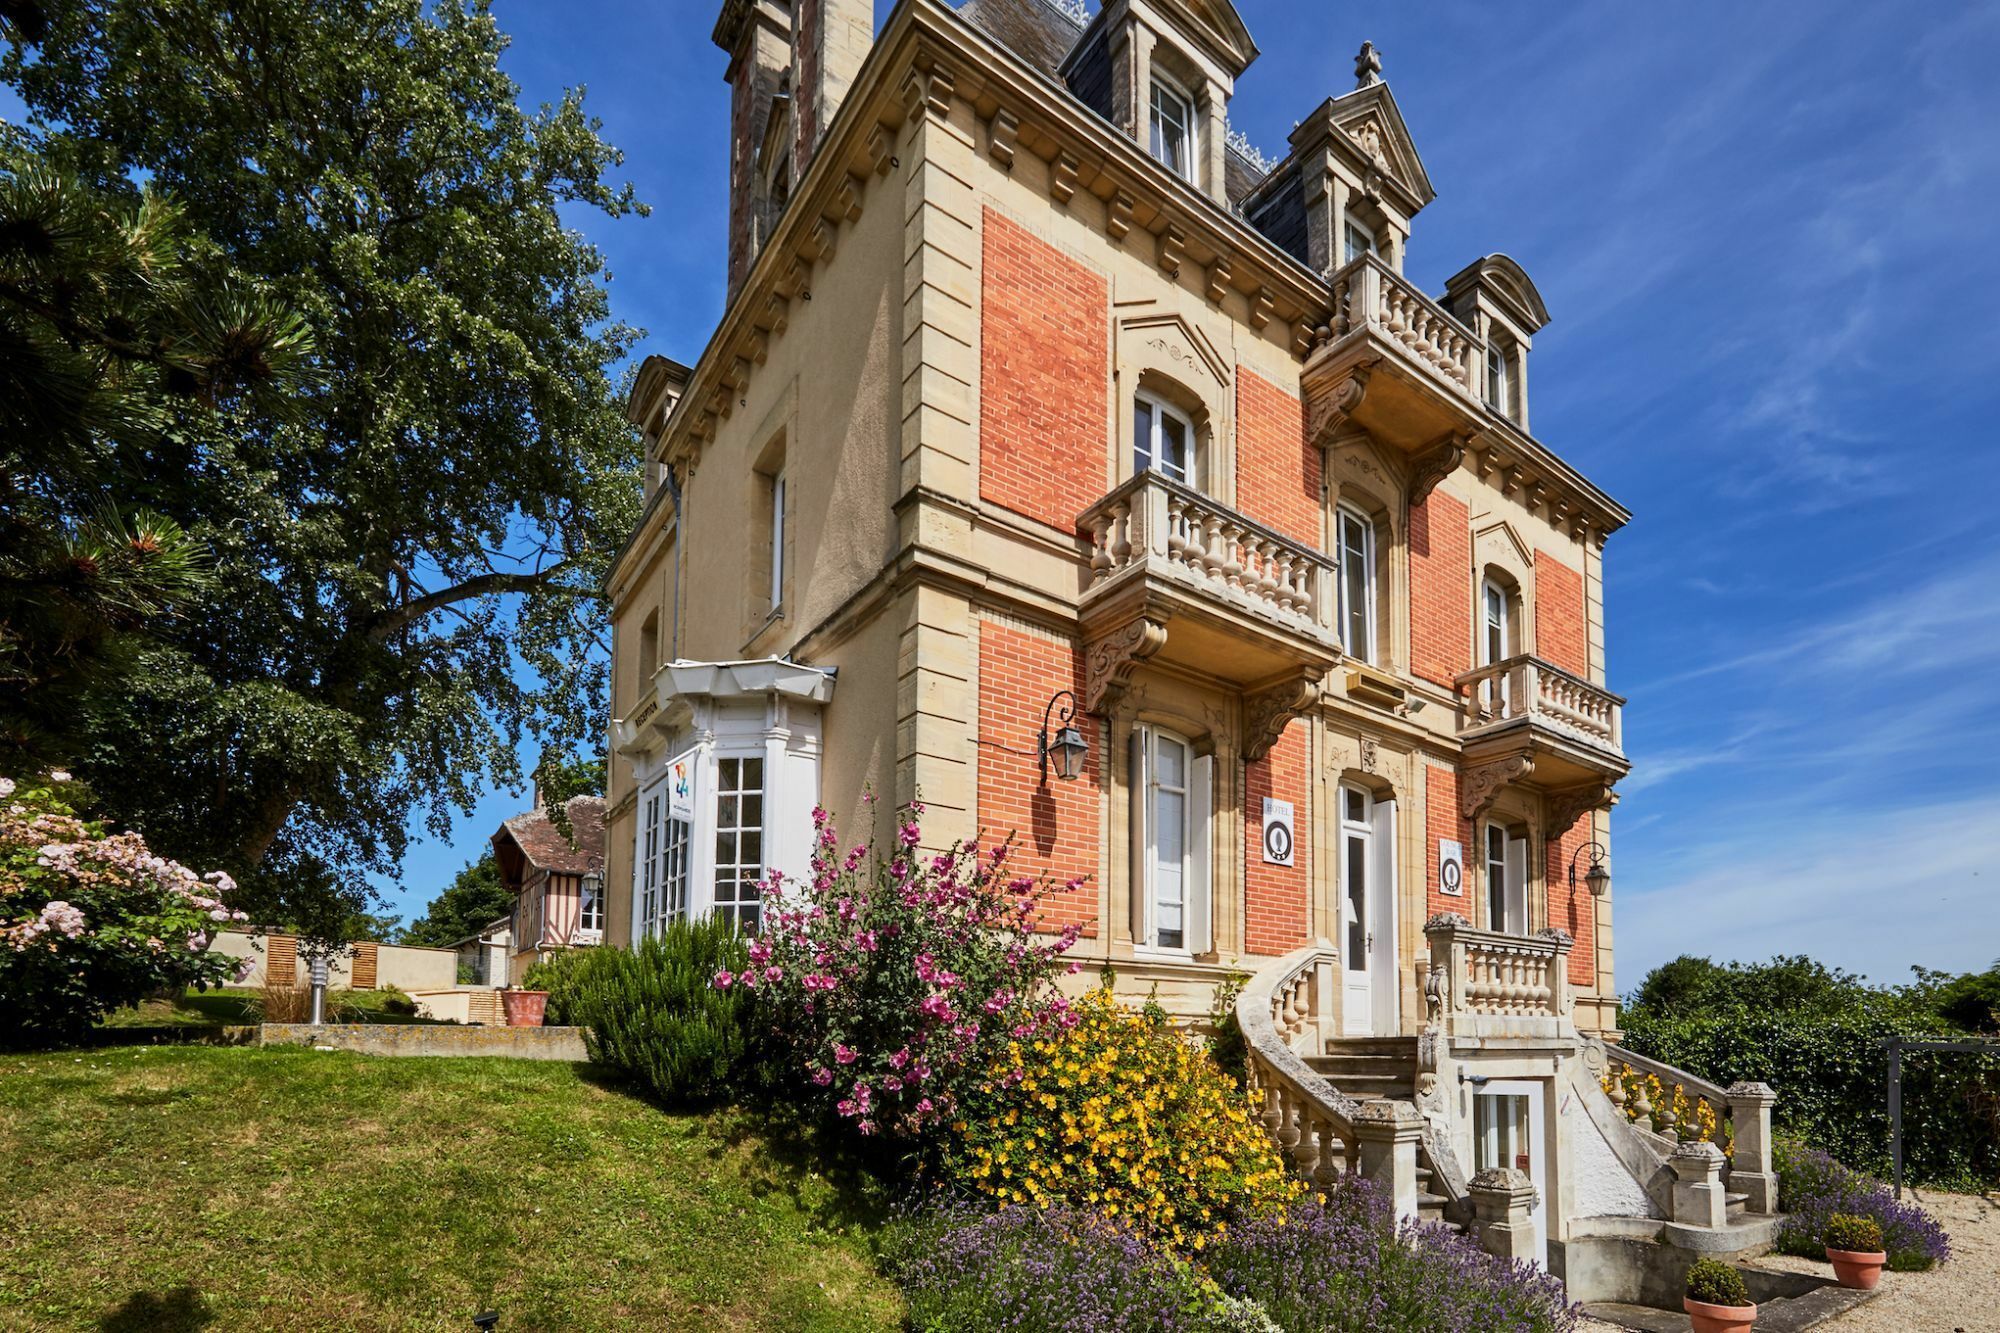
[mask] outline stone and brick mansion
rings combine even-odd
[[[1225,977],[1252,975],[1240,1005],[1271,1127],[1302,1172],[1357,1169],[1389,1179],[1401,1206],[1464,1220],[1580,1279],[1648,1225],[1716,1234],[1768,1224],[1767,1091],[1687,1086],[1735,1124],[1733,1163],[1632,1123],[1618,1089],[1608,812],[1628,766],[1604,662],[1603,547],[1630,515],[1530,431],[1530,361],[1549,313],[1523,266],[1501,253],[1472,257],[1434,294],[1404,276],[1433,187],[1373,49],[1363,46],[1353,86],[1306,107],[1281,154],[1267,158],[1229,127],[1229,100],[1259,51],[1229,0],[1108,0],[1093,13],[1057,0],[900,0],[877,34],[870,0],[725,0],[714,30],[731,102],[727,311],[694,367],[648,357],[627,407],[645,437],[647,509],[613,573],[615,668],[606,846],[606,940],[634,940],[680,914],[716,912],[754,929],[766,870],[803,872],[817,803],[855,840],[921,794],[926,841],[1014,833],[1020,863],[1088,882],[1072,899],[1088,979],[1109,962],[1121,988],[1201,1022]]]

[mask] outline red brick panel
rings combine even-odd
[[[1305,440],[1303,402],[1293,393],[1240,366],[1237,375],[1237,509],[1285,535],[1318,549],[1321,545],[1321,462],[1319,452]]]
[[[1245,949],[1252,954],[1281,955],[1309,941],[1311,842],[1308,832],[1313,826],[1309,795],[1306,727],[1294,722],[1266,756],[1245,766]],[[1295,839],[1294,864],[1288,868],[1263,861],[1263,804],[1266,797],[1293,803]]]
[[[1108,291],[1105,278],[1030,234],[1011,220],[989,209],[984,212],[981,327],[980,492],[983,499],[1067,532],[1074,530],[1076,516],[1104,493],[1107,457]]]
[[[1475,914],[1469,899],[1470,862],[1472,858],[1472,824],[1460,816],[1460,779],[1456,770],[1428,767],[1426,771],[1426,844],[1425,851],[1427,916],[1449,911],[1473,921]],[[1439,891],[1439,843],[1442,839],[1457,841],[1462,847],[1468,873],[1461,880],[1465,893],[1457,897],[1445,895]]]
[[[1472,665],[1471,543],[1467,505],[1441,490],[1433,490],[1423,503],[1410,509],[1411,667],[1415,675],[1447,687]]]
[[[1588,856],[1579,859],[1577,884],[1573,894],[1568,886],[1568,869],[1572,856],[1591,839],[1591,823],[1581,816],[1571,829],[1549,837],[1547,841],[1546,887],[1549,924],[1567,931],[1575,940],[1569,963],[1569,979],[1574,986],[1592,986],[1595,982],[1594,900],[1582,873],[1588,868]]]
[[[1580,676],[1588,676],[1588,642],[1583,580],[1581,573],[1546,551],[1537,550],[1535,556],[1535,622],[1537,655]]]
[[[1076,719],[1091,743],[1084,773],[1073,782],[1041,777],[1035,744],[1048,699],[1059,689],[1084,690],[1082,655],[1074,644],[986,618],[979,628],[978,819],[982,840],[989,843],[1014,833],[1013,863],[1018,874],[1049,873],[1060,881],[1087,875],[1090,881],[1076,892],[1053,898],[1044,923],[1052,928],[1073,922],[1085,924],[1084,934],[1094,936],[1103,877],[1098,866],[1103,737],[1095,718]]]

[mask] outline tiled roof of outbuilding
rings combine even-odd
[[[556,873],[579,875],[602,870],[604,857],[604,799],[597,796],[576,796],[568,802],[567,811],[575,836],[575,845],[562,835],[539,809],[523,813],[503,821],[501,837],[511,837],[531,867]]]

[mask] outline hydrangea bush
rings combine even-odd
[[[1950,1258],[1949,1236],[1935,1218],[1916,1204],[1898,1202],[1889,1187],[1838,1162],[1829,1154],[1781,1139],[1774,1157],[1780,1192],[1779,1210],[1786,1215],[1775,1244],[1781,1253],[1814,1259],[1823,1259],[1831,1221],[1837,1214],[1874,1220],[1880,1227],[1889,1267],[1895,1271],[1924,1271]]]
[[[1011,840],[984,847],[959,843],[940,853],[922,852],[919,804],[904,811],[893,848],[883,855],[862,844],[843,853],[830,815],[815,809],[815,847],[806,883],[765,882],[765,924],[742,969],[720,969],[712,980],[717,989],[746,988],[757,991],[774,1040],[802,1073],[808,1098],[867,1134],[919,1139],[949,1123],[1005,1045],[1075,1021],[1054,980],[1071,966],[1062,958],[1079,936],[1075,924],[1044,934],[1044,906],[1052,896],[1078,887],[1011,871]]]
[[[243,962],[207,951],[217,929],[246,919],[224,902],[235,886],[222,871],[203,875],[153,853],[137,833],[109,833],[101,823],[79,819],[63,794],[71,787],[68,774],[59,772],[24,782],[0,776],[0,1044],[48,1044],[79,1038],[107,1012],[165,989],[218,985],[242,977]]]
[[[1383,1333],[1565,1333],[1577,1327],[1581,1311],[1568,1303],[1560,1281],[1526,1263],[1503,1261],[1482,1251],[1472,1239],[1440,1226],[1413,1221],[1397,1226],[1389,1199],[1375,1183],[1347,1175],[1328,1194],[1304,1197],[1287,1208],[1249,1216],[1230,1228],[1202,1258],[1207,1271],[1225,1293],[1257,1304],[1284,1333],[1317,1333],[1330,1329],[1365,1329]]]
[[[1267,1131],[1251,1114],[1250,1100],[1200,1046],[1187,1040],[1157,1008],[1141,1014],[1121,1006],[1108,989],[1098,987],[1075,1005],[1070,1025],[1010,1040],[975,1102],[977,1112],[961,1122],[952,1165],[962,1183],[1005,1203],[1091,1207],[1181,1247],[1198,1251],[1225,1227],[1228,1216],[1278,1206],[1304,1189],[1287,1174]]]

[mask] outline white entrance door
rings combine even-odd
[[[1489,1081],[1474,1087],[1475,1171],[1496,1168],[1510,1168],[1527,1171],[1537,1194],[1532,1215],[1536,1241],[1534,1258],[1537,1265],[1546,1268],[1548,1234],[1546,1220],[1548,1191],[1545,1144],[1545,1085],[1535,1082]]]
[[[1400,1024],[1396,963],[1396,942],[1393,801],[1377,800],[1364,789],[1342,786],[1338,792],[1340,815],[1340,869],[1344,926],[1341,950],[1344,982],[1343,1031],[1350,1035],[1394,1035]]]

